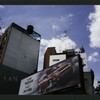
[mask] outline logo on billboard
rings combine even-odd
[[[32,85],[33,81],[32,77],[29,77],[25,82],[25,88],[24,93],[29,92],[33,91],[32,90]]]

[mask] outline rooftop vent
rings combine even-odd
[[[34,29],[35,28],[31,25],[28,25],[27,28],[28,34],[32,34]]]

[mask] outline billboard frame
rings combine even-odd
[[[19,95],[35,95],[35,92],[27,93],[29,94],[22,92],[27,89],[22,88],[24,89],[22,90],[21,90],[21,86],[23,86],[24,86],[24,84],[30,77],[37,83],[31,83],[34,84],[35,87],[30,87],[30,88],[34,88],[36,87],[38,88],[34,91],[39,92],[41,92],[38,94],[36,92],[36,95],[42,95],[55,94],[63,93],[63,91],[66,91],[67,94],[69,92],[67,92],[69,88],[70,91],[70,89],[74,91],[75,89],[77,92],[77,89],[81,91],[80,92],[79,94],[84,94],[84,83],[83,68],[82,59],[79,54],[77,55],[72,56],[67,59],[57,63],[51,66],[50,66],[44,70],[38,71],[35,77],[34,74],[26,78],[21,81],[20,88]],[[67,74],[69,75],[66,77],[61,79],[60,81],[61,82],[56,84],[61,87],[55,87],[54,86],[53,91],[51,87],[50,91],[45,91],[49,88],[46,87],[46,88],[42,94],[42,91],[43,90],[39,91],[40,89],[39,90],[40,85],[39,84],[41,84],[42,86],[41,79],[42,78],[44,84],[45,84],[44,82],[48,79],[43,80],[45,79],[42,77],[39,76],[43,75],[45,77],[46,74],[46,76],[49,75],[49,76],[57,71],[60,67],[61,66],[66,66],[65,65],[67,64],[67,66],[70,66],[71,70],[70,68],[68,72],[67,70],[68,73],[65,74],[67,75]],[[67,82],[69,83],[64,83],[66,82],[62,80],[66,78],[69,78],[65,81]],[[73,75],[76,75],[75,79],[74,77],[73,79]],[[56,67],[57,67],[57,70],[53,69]],[[48,73],[47,75],[48,71],[50,71],[49,74]],[[38,84],[38,85],[35,86],[35,84]],[[73,92],[69,93],[72,94],[73,94]],[[53,79],[54,81],[55,83],[55,79]],[[54,74],[55,75],[58,73]],[[69,73],[70,73],[72,74],[68,74]],[[37,81],[34,80],[36,79]],[[38,91],[36,90],[39,89]],[[74,66],[75,63],[75,67]],[[33,86],[32,84],[31,86]],[[75,60],[76,59],[78,60]],[[61,68],[64,68],[62,67]],[[75,69],[75,72],[74,70]],[[56,71],[53,71],[54,70]],[[64,73],[63,74],[64,76]],[[70,78],[69,76],[70,75]]]
[[[78,56],[78,59],[79,59],[79,75],[80,75],[80,84],[81,84],[81,87],[78,88],[78,85],[74,85],[70,87],[68,87],[63,89],[58,90],[47,93],[41,95],[52,95],[52,94],[58,94],[59,95],[60,94],[61,95],[62,94],[63,95],[63,94],[75,94],[75,92],[76,92],[76,94],[87,94],[85,93],[84,73],[83,73],[83,67],[85,66],[83,65],[82,59],[81,57],[80,54],[77,54],[72,56],[71,57],[67,58],[68,59],[75,56]],[[73,93],[72,92],[70,92],[72,89]],[[53,65],[48,67],[52,67]],[[59,64],[60,62],[58,62]],[[74,88],[75,90],[73,90]],[[76,92],[77,91],[77,92]],[[65,93],[66,92],[66,93]]]

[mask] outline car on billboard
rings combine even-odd
[[[44,70],[37,72],[39,73],[34,74],[31,76],[22,80],[21,82],[19,94],[22,95],[36,95],[49,94],[57,91],[57,94],[59,91],[59,93],[64,90],[68,91],[75,88],[83,88],[81,87],[85,84],[81,83],[84,81],[80,80],[84,77],[83,76],[82,70],[83,72],[80,56],[74,56],[72,57],[71,57],[60,62],[55,64]]]
[[[65,72],[69,72],[73,69],[72,68],[70,63],[61,63],[63,64],[59,64],[56,68],[55,66],[55,70],[48,74],[44,74],[42,77],[42,79],[41,77],[38,83],[39,88],[39,92],[45,93],[47,89],[49,89],[56,85],[59,80],[60,80],[61,74],[63,74]]]

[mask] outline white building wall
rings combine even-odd
[[[53,65],[66,59],[66,54],[62,54],[58,55],[50,55],[49,64],[49,66],[52,66]]]
[[[83,72],[89,72],[90,71],[87,64],[87,58],[86,53],[80,53],[80,55],[83,60],[83,64],[85,64],[85,66],[83,68]]]
[[[34,72],[36,69],[38,62],[38,56],[40,44],[40,42],[39,42],[25,34],[14,28],[12,28],[10,35],[9,41],[7,47],[3,61],[3,64],[10,67],[24,72],[29,73],[29,74],[34,73]]]

